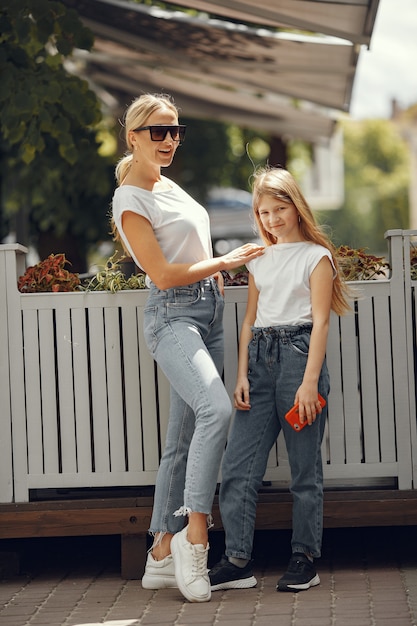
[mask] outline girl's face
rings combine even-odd
[[[172,139],[171,133],[167,132],[164,139],[160,141],[152,141],[150,130],[130,131],[130,140],[133,147],[134,156],[138,158],[143,162],[144,160],[155,166],[162,167],[168,167],[172,161],[179,143],[178,141]],[[144,126],[174,125],[178,125],[178,118],[174,111],[167,108],[160,108],[152,113],[147,119]]]
[[[290,243],[302,241],[299,225],[298,213],[293,203],[276,198],[269,195],[264,195],[260,198],[258,210],[261,223],[265,231],[273,236],[277,239],[277,243]]]

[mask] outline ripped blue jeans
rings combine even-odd
[[[284,417],[293,404],[295,394],[302,381],[307,361],[310,339],[311,325],[262,328],[253,328],[253,337],[249,345],[249,355],[250,411],[236,411],[222,466],[222,480],[220,490],[220,510],[226,535],[226,555],[246,559],[251,559],[258,492],[264,476],[270,451],[282,429],[285,440],[291,472],[291,483],[290,488],[293,498],[292,552],[308,552],[315,557],[319,557],[321,553],[323,518],[323,478],[321,448],[327,414],[327,405],[312,425],[297,432],[290,427]],[[318,391],[326,400],[329,392],[329,376],[325,361],[319,378]]]
[[[165,445],[157,476],[153,511],[149,533],[175,533],[180,531],[184,524],[183,516],[191,512],[199,512],[210,515],[232,412],[231,402],[221,378],[224,354],[223,327],[222,323],[224,300],[214,279],[206,279],[191,285],[161,290],[152,284],[144,313],[144,325],[145,339],[149,350],[169,381],[171,386],[169,419]]]

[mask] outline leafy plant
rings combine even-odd
[[[411,245],[410,250],[410,266],[411,280],[417,280],[417,245]]]
[[[126,256],[117,259],[117,252],[108,259],[102,270],[98,271],[93,277],[82,284],[78,274],[70,272],[64,268],[65,264],[69,263],[64,254],[52,255],[34,266],[27,268],[25,274],[18,279],[18,290],[25,293],[45,292],[84,291],[107,291],[114,293],[124,290],[146,289],[144,273],[132,274],[128,278],[122,270],[120,264]],[[379,276],[385,276],[386,270],[390,267],[383,257],[379,257],[366,253],[363,248],[359,249],[353,249],[347,246],[340,246],[337,250],[337,256],[341,270],[346,281],[365,280],[372,280]],[[248,282],[248,269],[243,265],[230,273],[222,271],[225,286],[246,286]],[[417,280],[417,247],[412,246],[410,254],[411,274],[413,280]]]
[[[368,280],[372,280],[380,276],[385,276],[386,270],[390,267],[385,258],[366,253],[364,248],[354,249],[347,246],[340,246],[336,252],[341,271],[346,281]]]
[[[230,273],[224,270],[222,273],[224,280],[224,286],[244,286],[248,284],[248,271],[245,265],[244,265],[234,270]]]
[[[27,268],[24,275],[20,276],[18,280],[18,288],[20,292],[25,293],[48,292],[68,292],[78,290],[80,285],[79,275],[68,271],[64,266],[71,263],[66,259],[65,254],[51,254],[44,260],[33,266]]]
[[[109,258],[104,268],[95,274],[93,278],[89,280],[83,288],[86,291],[109,291],[113,293],[123,290],[142,289],[146,288],[145,281],[145,276],[143,273],[133,274],[127,279],[120,267],[120,262],[126,257],[122,257],[117,260],[117,252]]]
[[[342,274],[345,281],[370,280],[376,279],[379,276],[385,276],[386,272],[390,267],[385,258],[366,253],[364,248],[354,249],[347,246],[340,246],[336,251],[337,256]],[[239,286],[248,284],[248,271],[244,265],[231,273],[223,271],[224,280],[226,286]],[[414,256],[411,262],[413,271],[417,279],[417,251],[414,247]]]

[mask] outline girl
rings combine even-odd
[[[223,365],[223,341],[222,314],[224,304],[219,272],[224,269],[235,268],[263,254],[263,246],[248,244],[219,258],[212,258],[208,212],[171,180],[162,175],[161,168],[169,166],[179,145],[184,139],[186,128],[178,122],[178,110],[169,96],[145,94],[134,101],[127,110],[125,118],[125,137],[129,152],[116,166],[116,177],[119,185],[113,196],[113,213],[114,231],[139,267],[145,271],[150,290],[144,317],[144,329],[147,346],[171,383],[171,404],[166,442],[157,477],[150,532],[154,537],[154,544],[148,556],[142,586],[149,589],[177,586],[189,601],[200,602],[210,600],[211,593],[207,570],[208,533],[207,520],[210,514],[232,409],[230,401],[220,377]],[[188,517],[188,525],[183,528],[184,515]]]
[[[221,560],[209,573],[212,589],[248,588],[256,585],[250,562],[255,522],[257,494],[265,472],[269,453],[282,429],[285,439],[291,472],[291,490],[293,497],[292,557],[287,571],[277,584],[277,590],[288,591],[306,589],[320,582],[312,561],[321,554],[323,503],[323,482],[321,448],[327,409],[320,406],[319,393],[326,401],[329,391],[329,377],[325,360],[330,311],[342,314],[349,308],[345,286],[340,279],[333,246],[317,227],[313,215],[296,182],[289,172],[283,169],[265,168],[255,175],[253,189],[253,207],[255,220],[266,249],[264,255],[247,263],[249,271],[248,302],[240,337],[237,381],[234,396],[234,403],[237,410],[222,465],[222,480],[220,492],[220,509],[226,536],[226,551]],[[285,419],[285,415],[295,403],[299,404],[300,422],[309,424],[296,433]]]

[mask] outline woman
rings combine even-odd
[[[263,246],[247,244],[221,257],[213,258],[208,213],[173,181],[162,175],[161,168],[170,166],[178,147],[184,139],[186,127],[179,124],[177,108],[169,96],[145,94],[134,101],[127,110],[125,118],[125,137],[129,153],[116,166],[116,177],[119,184],[113,196],[113,216],[115,231],[136,263],[147,275],[146,282],[150,289],[144,317],[145,338],[150,352],[169,380],[171,387],[170,410],[166,441],[156,481],[153,513],[149,531],[155,538],[148,556],[142,584],[145,588],[156,589],[178,585],[181,592],[190,602],[210,601],[211,593],[207,572],[208,528],[219,468],[225,444],[232,408],[220,376],[223,368],[223,287],[220,271],[236,268],[263,253]],[[184,517],[189,519],[184,529]]]

